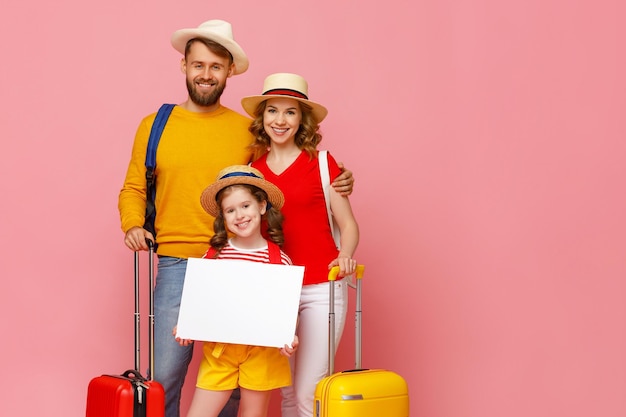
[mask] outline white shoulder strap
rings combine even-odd
[[[322,186],[324,194],[330,228],[337,247],[338,249],[340,246],[340,240],[339,231],[336,227],[332,214],[330,206],[330,177],[328,163],[328,152],[325,150],[320,150],[318,154],[319,167]]]

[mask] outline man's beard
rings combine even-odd
[[[198,93],[196,86],[194,81],[187,80],[186,82],[189,95],[191,101],[197,105],[205,107],[214,105],[218,102],[225,88],[226,83],[221,84],[218,82],[212,92],[206,95]]]

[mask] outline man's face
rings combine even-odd
[[[186,82],[189,95],[192,102],[198,106],[203,107],[209,107],[214,106],[219,103],[220,97],[226,86],[226,79],[232,75],[233,66],[229,64],[229,59],[220,57],[210,50],[202,42],[194,42],[191,46],[186,58],[181,61],[181,69],[186,75]]]

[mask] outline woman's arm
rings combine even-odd
[[[333,260],[329,265],[329,269],[336,265],[340,267],[339,277],[342,277],[354,273],[357,262],[352,258],[359,242],[359,230],[358,225],[352,211],[348,197],[341,196],[334,188],[330,188],[330,204],[332,213],[340,230],[340,250],[337,259]]]

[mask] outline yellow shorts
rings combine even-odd
[[[239,386],[248,389],[258,391],[266,391],[291,385],[291,374],[288,358],[280,354],[279,348],[273,347],[267,347],[232,344],[226,344],[218,358],[213,355],[216,342],[205,342],[203,346],[203,358],[198,369],[197,388],[218,391],[234,389]]]

